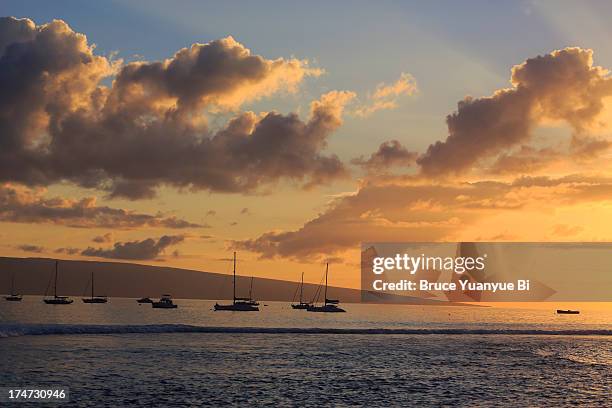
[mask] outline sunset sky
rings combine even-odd
[[[230,272],[231,251],[238,250],[240,274],[294,280],[320,281],[324,260],[331,260],[332,284],[358,287],[361,241],[604,241],[612,239],[612,90],[611,3],[548,1],[486,2],[233,2],[229,3],[141,1],[123,2],[36,2],[4,1],[0,23],[0,256],[103,260],[173,266],[207,271]]]

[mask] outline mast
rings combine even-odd
[[[324,305],[327,305],[327,293],[328,275],[328,269],[329,263],[326,263],[325,281],[324,301]]]
[[[14,295],[15,293],[14,287],[15,277],[15,272],[13,271],[11,283],[11,295]]]
[[[300,304],[304,303],[303,302],[303,282],[304,272],[302,272],[301,280],[300,291]]]
[[[252,300],[253,299],[252,295],[253,281],[254,277],[252,275],[251,279],[249,293],[249,300]]]
[[[233,259],[233,302],[235,305],[236,297],[236,253],[234,250]]]
[[[91,297],[93,300],[94,294],[94,275],[92,270],[91,275],[92,284],[91,287]]]
[[[58,269],[58,262],[56,259],[55,268],[55,272],[54,289],[54,297],[57,298],[57,287]]]

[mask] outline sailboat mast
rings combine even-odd
[[[252,295],[253,281],[254,277],[252,275],[251,279],[249,293],[249,299],[251,300],[253,299]]]
[[[91,297],[93,300],[94,294],[94,275],[92,270],[91,275],[92,284],[91,287]]]
[[[56,259],[55,267],[55,271],[54,288],[54,297],[58,298],[57,297],[57,287],[58,269],[58,262]]]
[[[300,304],[304,303],[303,302],[303,282],[304,272],[302,272],[301,280],[300,291]]]
[[[233,302],[235,305],[236,297],[236,253],[234,250],[233,259]]]
[[[13,271],[11,283],[11,295],[15,294],[14,286],[15,278],[15,272]]]
[[[324,305],[327,305],[327,294],[328,276],[328,268],[329,264],[327,262],[326,264],[325,282],[324,300]]]

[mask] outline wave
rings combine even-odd
[[[163,333],[211,333],[240,334],[330,334],[341,335],[346,334],[369,335],[582,335],[612,336],[612,330],[600,329],[551,330],[527,329],[480,329],[458,328],[405,328],[397,329],[375,328],[296,328],[274,327],[214,327],[174,324],[144,325],[94,325],[72,324],[0,324],[0,338],[36,335],[68,335],[91,334],[140,334]]]

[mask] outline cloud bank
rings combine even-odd
[[[105,258],[115,259],[138,260],[153,260],[158,258],[168,247],[176,245],[184,241],[185,237],[182,235],[165,235],[157,239],[150,238],[140,241],[118,242],[110,249],[89,247],[81,252],[81,255],[85,256]]]
[[[29,223],[40,223],[61,225],[70,227],[87,228],[103,228],[128,229],[142,227],[158,227],[177,229],[206,227],[204,225],[196,224],[174,216],[155,215],[137,212],[129,210],[97,205],[96,197],[86,197],[79,200],[59,197],[46,197],[44,189],[30,189],[20,186],[6,185],[0,185],[0,222]]]
[[[341,125],[344,105],[354,97],[353,93],[332,91],[311,104],[310,117],[304,121],[295,114],[235,112],[244,103],[280,92],[294,92],[305,77],[320,75],[320,70],[310,68],[307,61],[295,59],[269,59],[256,55],[231,37],[192,46],[177,51],[175,55],[163,61],[122,63],[95,54],[85,35],[74,32],[64,21],[56,20],[48,24],[38,25],[28,19],[9,18],[0,18],[0,181],[18,182],[30,185],[47,185],[61,181],[70,181],[80,186],[108,190],[111,196],[135,199],[152,197],[159,186],[165,185],[188,189],[247,193],[256,191],[262,186],[285,180],[307,187],[345,176],[347,171],[336,155],[324,155],[328,137]],[[215,130],[209,128],[204,112],[229,109],[235,113],[225,126]],[[108,87],[101,81],[112,77],[112,85]]]
[[[608,143],[588,136],[587,132],[604,108],[604,98],[612,96],[612,79],[606,69],[593,65],[593,50],[574,47],[555,51],[545,55],[528,59],[523,63],[512,68],[511,88],[498,90],[492,96],[479,98],[468,97],[459,103],[457,111],[447,116],[448,136],[445,140],[431,144],[426,151],[418,160],[424,174],[430,176],[464,173],[482,160],[505,154],[495,167],[501,169],[507,165],[513,168],[524,162],[528,164],[534,162],[525,145],[532,141],[534,128],[548,121],[560,121],[570,126],[574,133],[569,151],[562,153],[547,152],[556,158],[564,154],[571,157],[581,155],[584,149],[591,154],[608,147]],[[516,155],[511,152],[514,147],[519,149]]]

